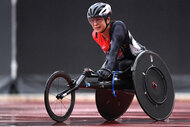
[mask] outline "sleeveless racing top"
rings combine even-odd
[[[134,60],[137,55],[142,51],[145,50],[145,47],[141,45],[137,42],[136,41],[131,34],[124,23],[121,21],[115,21],[111,23],[110,32],[110,34],[109,32],[110,37],[108,41],[103,37],[101,33],[98,33],[94,31],[92,32],[92,36],[93,38],[98,44],[104,52],[106,55],[108,62],[107,66],[106,64],[106,69],[108,69],[111,71],[112,71],[115,65],[117,60],[121,60],[121,59],[125,58],[129,59]]]
[[[107,40],[103,37],[101,33],[96,33],[98,32],[93,31],[92,36],[93,38],[101,48],[105,54],[108,54],[108,52],[110,48],[111,43],[110,42],[110,38],[109,36],[109,40]],[[117,57],[119,58],[122,54],[122,50],[120,50]]]

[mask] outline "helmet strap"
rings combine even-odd
[[[107,19],[108,17],[105,18],[106,27],[105,28],[101,33],[105,32],[105,31],[111,22],[110,21],[107,25]]]

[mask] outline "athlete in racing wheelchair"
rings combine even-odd
[[[111,21],[110,17],[111,13],[111,8],[109,4],[103,3],[96,3],[90,7],[87,13],[87,17],[94,30],[92,34],[93,38],[100,46],[106,55],[106,60],[100,70],[96,72],[88,68],[87,67],[78,79],[71,79],[69,75],[62,71],[57,71],[52,74],[47,81],[44,94],[44,98],[46,109],[50,117],[57,122],[61,122],[67,120],[73,110],[75,102],[75,91],[79,88],[91,88],[96,90],[95,96],[97,109],[101,116],[107,120],[114,120],[120,117],[129,107],[133,99],[134,95],[136,95],[138,102],[146,114],[155,120],[164,120],[168,118],[172,111],[174,103],[174,90],[170,73],[165,63],[157,53],[144,49],[146,48],[135,41],[123,22],[119,21]],[[87,78],[94,78],[99,79],[96,81],[86,81]]]
[[[92,34],[93,38],[99,45],[106,55],[106,59],[103,65],[100,70],[97,71],[98,74],[100,78],[100,80],[107,80],[110,76],[112,71],[117,71],[115,70],[122,71],[127,70],[131,64],[132,64],[138,54],[144,50],[145,50],[145,47],[141,45],[137,42],[135,40],[127,28],[125,24],[121,21],[111,21],[110,17],[112,13],[111,6],[108,4],[99,2],[92,5],[88,10],[87,14],[87,18],[89,22],[94,30]]]

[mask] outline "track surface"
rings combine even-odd
[[[0,102],[0,126],[57,126],[136,126],[152,126],[150,127],[159,126],[190,126],[190,99],[176,99],[174,108],[173,112],[170,117],[166,120],[157,122],[149,118],[143,111],[139,105],[136,99],[134,99],[130,107],[125,114],[118,119],[114,121],[105,121],[98,113],[94,99],[85,99],[84,95],[81,100],[76,98],[76,103],[73,111],[69,119],[62,123],[57,123],[50,118],[46,112],[45,107],[42,96],[36,96],[33,98],[31,94],[29,98],[28,95],[23,95],[18,97],[12,96],[8,96],[0,97],[1,101]]]

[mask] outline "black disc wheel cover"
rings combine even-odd
[[[149,67],[151,68],[148,68],[144,76],[145,80],[144,88],[146,92],[146,94],[149,100],[156,105],[163,104],[167,98],[167,89],[166,80],[164,76],[161,71],[157,68],[153,66]]]
[[[171,76],[167,67],[165,63],[158,54],[155,53],[151,51],[145,51],[141,53],[137,56],[137,57],[132,68],[132,72],[135,91],[138,101],[145,113],[153,119],[156,120],[164,120],[169,117],[173,109],[174,101],[174,90],[172,81]]]

